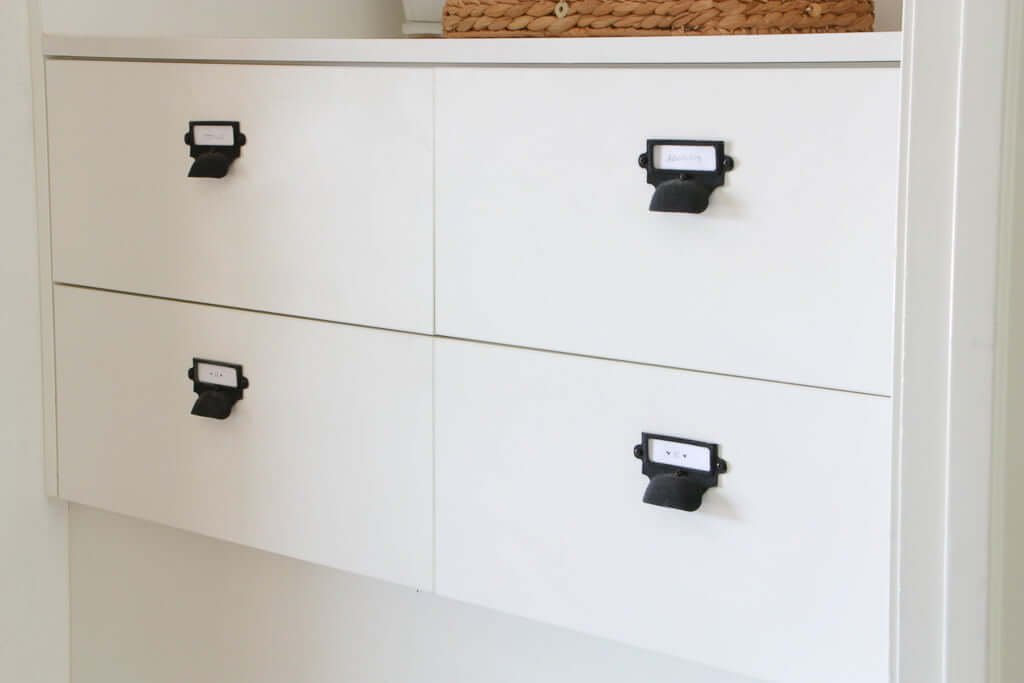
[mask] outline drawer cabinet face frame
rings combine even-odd
[[[60,496],[67,500],[429,591],[433,586],[432,455],[432,341],[425,337],[59,286],[55,290]],[[251,385],[225,421],[189,415],[196,397],[187,374],[194,356],[241,364]]]
[[[897,68],[738,67],[734,68],[527,69],[455,68],[437,72],[437,331],[441,335],[885,395],[892,394],[898,177],[899,73]],[[652,189],[635,161],[650,138],[722,140],[737,164],[702,215],[649,213]]]
[[[47,74],[54,281],[422,333],[433,332],[433,76],[429,67],[333,67],[49,60]],[[183,136],[195,120],[237,121],[248,139],[223,179],[186,177],[193,162]]]
[[[890,596],[891,399],[455,341],[437,340],[435,350],[435,437],[437,520],[437,592],[444,596],[593,634],[769,681],[792,683],[882,683],[888,680]],[[644,431],[717,443],[731,466],[698,512],[690,513],[643,504],[646,480],[632,451]]]

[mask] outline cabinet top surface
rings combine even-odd
[[[412,38],[378,39],[155,38],[55,35],[44,36],[44,53],[50,58],[278,63],[474,64],[547,65],[638,65],[876,63],[898,66],[902,53],[902,34],[898,32],[802,35],[647,37],[642,38],[474,39]]]

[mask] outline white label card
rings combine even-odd
[[[662,170],[705,172],[716,171],[718,164],[716,148],[711,146],[663,145],[655,145],[654,150],[654,169]]]
[[[650,439],[648,443],[648,458],[655,463],[711,472],[712,468],[711,458],[712,454],[712,449],[708,447],[656,439]]]
[[[193,127],[193,144],[200,146],[234,146],[235,142],[234,135],[234,129],[232,126],[216,125],[197,125]]]
[[[233,368],[214,364],[199,362],[197,365],[197,381],[202,383],[228,387],[233,388],[238,388],[239,382],[237,369]]]

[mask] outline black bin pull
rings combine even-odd
[[[701,507],[705,493],[710,489],[718,486],[719,475],[728,472],[728,463],[718,456],[719,445],[675,437],[644,433],[640,444],[634,447],[634,456],[642,461],[642,473],[650,479],[643,497],[643,503],[692,512]]]
[[[246,137],[240,130],[240,123],[236,121],[190,121],[189,130],[185,135],[185,142],[190,148],[190,155],[194,160],[187,177],[202,178],[222,178],[226,176],[232,163],[241,156],[241,147],[246,144]]]
[[[249,381],[243,374],[242,365],[194,358],[192,367],[188,371],[188,377],[193,383],[193,390],[198,396],[191,411],[192,415],[225,421],[230,415],[236,403],[243,399],[244,390],[249,387]]]
[[[666,140],[647,140],[647,149],[639,158],[639,165],[647,171],[647,182],[656,188],[649,206],[649,211],[700,214],[708,208],[712,191],[725,184],[725,174],[734,169],[734,160],[724,152],[724,141]]]

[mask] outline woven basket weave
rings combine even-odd
[[[565,37],[809,33],[861,32],[874,30],[874,0],[569,0],[561,2],[550,0],[447,0],[443,20],[445,35],[449,37]]]

